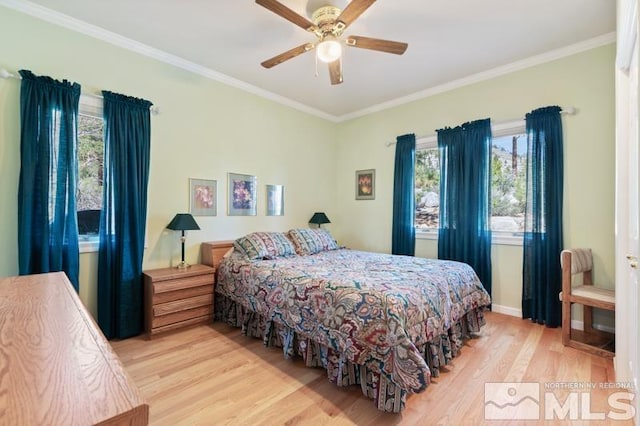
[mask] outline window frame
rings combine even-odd
[[[524,119],[507,122],[492,125],[492,137],[500,137],[518,134],[526,134],[526,123]],[[523,244],[524,232],[513,232],[493,231],[492,229],[492,244],[522,246]]]
[[[103,102],[102,98],[95,96],[81,94],[79,102],[78,113],[80,115],[84,115],[93,117],[103,119]],[[98,252],[99,248],[99,235],[92,236],[82,235],[79,234],[79,253],[87,253]]]
[[[423,137],[416,139],[416,151],[422,150],[433,149],[438,149],[437,136],[436,134]],[[419,228],[415,227],[415,217],[414,219],[414,225],[415,235],[417,239],[438,240],[438,229],[427,229]],[[414,182],[415,180],[415,173],[414,175]]]
[[[502,123],[492,124],[491,128],[492,132],[492,137],[499,137],[517,134],[526,134],[526,123],[524,119],[520,119]],[[506,245],[523,246],[523,241],[524,233],[520,233],[497,231],[492,231],[492,244],[497,245]],[[435,134],[416,139],[416,151],[428,149],[438,148],[437,137]],[[416,239],[433,240],[438,240],[438,231],[433,229],[427,230],[416,228],[414,222],[414,227]]]

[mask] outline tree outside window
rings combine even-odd
[[[78,136],[78,172],[77,207],[77,211],[88,210],[100,210],[103,204],[102,199],[104,154],[103,129],[103,119],[83,114],[79,115]]]

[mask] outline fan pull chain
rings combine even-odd
[[[314,54],[315,62],[315,77],[317,77],[319,76],[318,67],[318,59],[317,54]]]

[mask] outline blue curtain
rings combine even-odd
[[[437,131],[441,165],[440,186],[440,223],[438,235],[438,258],[464,262],[472,266],[487,291],[491,295],[491,241],[490,218],[491,184],[491,146],[492,138],[490,120],[484,119],[464,124],[455,128],[446,128]]]
[[[101,214],[98,274],[98,323],[107,338],[125,338],[141,333],[143,326],[143,303],[142,266],[145,234],[150,151],[150,101],[139,99],[104,91],[105,142],[103,200],[103,209]]]
[[[64,271],[78,292],[79,255],[76,210],[77,149],[77,127],[80,84],[65,81],[61,82],[42,76],[36,76],[28,70],[20,70],[22,78],[20,96],[21,130],[21,161],[18,196],[18,236],[19,270],[20,275]]]
[[[561,276],[560,255],[563,245],[562,209],[563,205],[563,134],[560,113],[562,108],[555,106],[536,109],[525,116],[528,148],[527,153],[527,175],[525,225],[523,249],[523,291],[522,306],[523,318],[530,318],[534,321],[552,327],[557,327],[561,320],[561,304],[558,297],[561,287]]]
[[[392,242],[392,254],[413,256],[415,253],[415,229],[414,225],[415,205],[414,174],[415,162],[415,134],[409,134],[397,137],[395,157],[394,182],[393,207]]]

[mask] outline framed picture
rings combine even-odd
[[[284,216],[284,185],[266,185],[266,216]]]
[[[257,180],[255,176],[235,173],[228,173],[228,214],[231,216],[255,216],[257,213]]]
[[[189,180],[190,194],[190,213],[195,216],[217,216],[217,180],[194,179],[190,178]]]
[[[356,200],[371,200],[375,199],[375,169],[369,169],[367,170],[360,170],[356,171]]]

